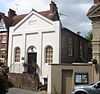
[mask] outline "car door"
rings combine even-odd
[[[100,94],[100,82],[98,83],[97,84],[95,88],[97,88],[95,90],[95,94]]]
[[[100,83],[98,83],[97,94],[100,94]]]
[[[91,88],[86,88],[86,90],[88,93],[89,94],[97,94],[96,91],[97,93],[97,88],[96,88],[93,86],[89,87]]]
[[[96,94],[100,94],[100,87],[98,88],[97,89]]]

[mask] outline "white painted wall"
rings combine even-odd
[[[54,22],[42,16],[37,13],[35,13],[34,11],[32,12],[28,15],[21,21],[16,25],[15,26],[10,28],[9,38],[9,42],[8,57],[8,66],[10,67],[10,71],[13,72],[17,72],[18,74],[18,72],[22,73],[24,70],[23,65],[22,67],[22,62],[23,64],[24,60],[20,60],[22,61],[16,63],[15,61],[14,63],[14,51],[15,47],[20,47],[21,51],[21,58],[24,57],[25,57],[26,62],[27,60],[27,51],[30,46],[34,46],[36,48],[37,54],[37,63],[39,66],[39,70],[40,68],[39,72],[40,78],[47,77],[50,72],[49,69],[50,71],[49,65],[45,63],[45,57],[44,53],[46,51],[44,51],[46,46],[51,45],[53,48],[53,63],[60,63],[60,40],[61,42],[60,35],[60,22],[58,21],[54,21]]]

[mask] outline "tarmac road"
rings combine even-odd
[[[27,90],[16,88],[11,88],[9,89],[7,94],[39,94],[36,92],[31,90]]]

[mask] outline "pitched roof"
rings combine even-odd
[[[4,18],[3,19],[7,29],[8,29],[9,32],[9,27],[12,26],[12,19],[8,18],[10,17],[4,16]]]
[[[13,26],[20,22],[23,18],[27,16],[29,14],[23,14],[14,16],[12,19],[4,15],[4,13],[0,12],[0,16],[1,14],[0,18],[1,16],[2,17],[5,23],[7,29],[9,29],[10,26]],[[54,20],[59,20],[59,16],[58,16],[57,12],[51,13],[50,10],[46,10],[48,11],[36,12],[43,16],[51,20],[56,21]]]
[[[87,39],[80,35],[76,33],[65,27],[64,27],[60,30],[63,32],[67,32],[65,31],[69,32],[74,35],[84,40],[89,41]]]
[[[8,17],[7,16],[6,17],[4,13],[0,12],[0,20],[1,18],[2,17],[8,30],[9,30],[9,27],[12,26],[16,25],[18,23],[25,17],[30,13],[26,14],[16,15],[16,12],[14,10],[10,9],[9,8]],[[59,17],[56,5],[53,1],[51,1],[50,8],[50,10],[38,12],[35,10],[34,11],[47,18],[53,21],[59,20]]]
[[[49,12],[51,11],[50,10],[46,11],[38,12],[38,13],[47,18],[54,21],[59,20],[59,16],[57,11],[56,11],[53,13]]]
[[[50,10],[46,10],[48,11],[42,11],[40,12],[34,11],[45,17],[49,19],[54,21],[59,20],[59,17],[57,12],[51,13]],[[26,16],[29,14],[21,14],[23,15],[18,15],[13,17],[13,25],[12,23],[13,26],[17,24],[19,22]]]
[[[0,13],[0,19],[3,19],[4,22],[7,30],[9,31],[9,28],[12,24],[12,19],[8,18],[10,17],[5,16],[5,14],[1,12]]]
[[[26,16],[29,14],[23,14],[21,15],[14,16],[12,20],[13,20],[12,26],[13,25],[14,26],[15,25],[19,22]]]

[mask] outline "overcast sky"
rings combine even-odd
[[[80,31],[82,35],[84,35],[91,30],[91,23],[89,19],[88,19],[86,15],[87,13],[87,12],[92,5],[93,4],[93,0],[55,0],[58,8],[58,10],[60,14],[64,14],[65,15],[61,15],[61,19],[63,26],[64,26],[69,29],[73,31],[73,32],[77,32]],[[6,13],[7,15],[7,13],[9,9],[9,8],[13,9],[17,11],[17,14],[25,13],[29,13],[33,8],[38,11],[42,11],[47,10],[49,9],[49,5],[51,0],[1,0],[0,3],[0,11]]]

